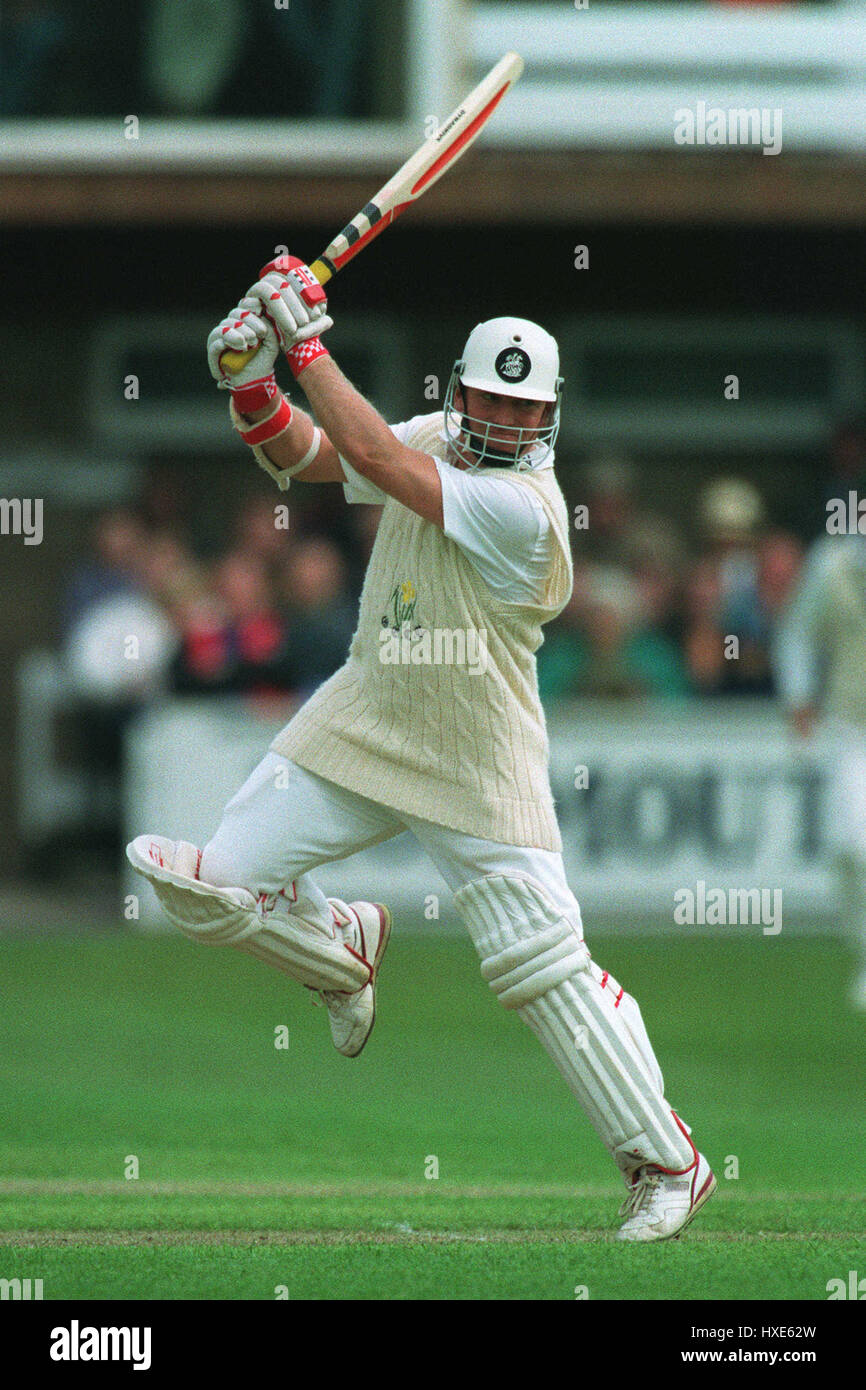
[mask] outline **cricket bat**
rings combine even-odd
[[[326,283],[450,169],[475,140],[504,96],[521,75],[525,63],[516,52],[508,52],[494,67],[439,128],[401,167],[309,266],[320,285]],[[230,372],[238,372],[256,352],[256,348],[241,352],[228,350],[220,356],[221,365]]]

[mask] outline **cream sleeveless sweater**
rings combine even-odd
[[[484,476],[504,475],[536,493],[550,521],[554,554],[541,603],[503,603],[444,531],[389,496],[385,503],[362,590],[358,623],[346,663],[314,693],[273,741],[272,749],[325,778],[391,808],[484,839],[553,851],[563,848],[549,782],[547,729],[537,687],[535,654],[543,640],[541,625],[558,615],[570,597],[573,581],[567,508],[552,468],[536,472],[485,468]],[[473,634],[487,661],[447,661],[461,652],[433,642],[437,630]],[[407,446],[441,456],[440,412],[425,419],[407,440]],[[391,644],[392,660],[382,661],[384,629]],[[427,629],[428,639],[426,660],[420,629]]]

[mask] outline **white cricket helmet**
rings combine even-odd
[[[514,466],[520,471],[538,466],[553,449],[560,425],[560,396],[559,355],[556,340],[538,324],[509,315],[478,324],[469,335],[461,357],[454,365],[445,399],[444,414],[446,436],[465,459],[468,450],[475,458],[466,460],[474,468],[486,461],[502,466]],[[550,403],[542,424],[537,429],[500,425],[469,415],[455,406],[454,395],[458,385],[525,399]],[[497,437],[490,439],[491,430]]]

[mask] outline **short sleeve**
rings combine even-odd
[[[550,525],[542,503],[526,486],[509,478],[456,469],[438,458],[436,462],[442,485],[444,534],[459,545],[481,575],[505,601],[532,602],[539,598],[548,574]]]

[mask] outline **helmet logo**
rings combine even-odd
[[[499,377],[508,382],[521,382],[529,375],[532,365],[529,356],[522,348],[504,348],[495,359],[494,367]]]

